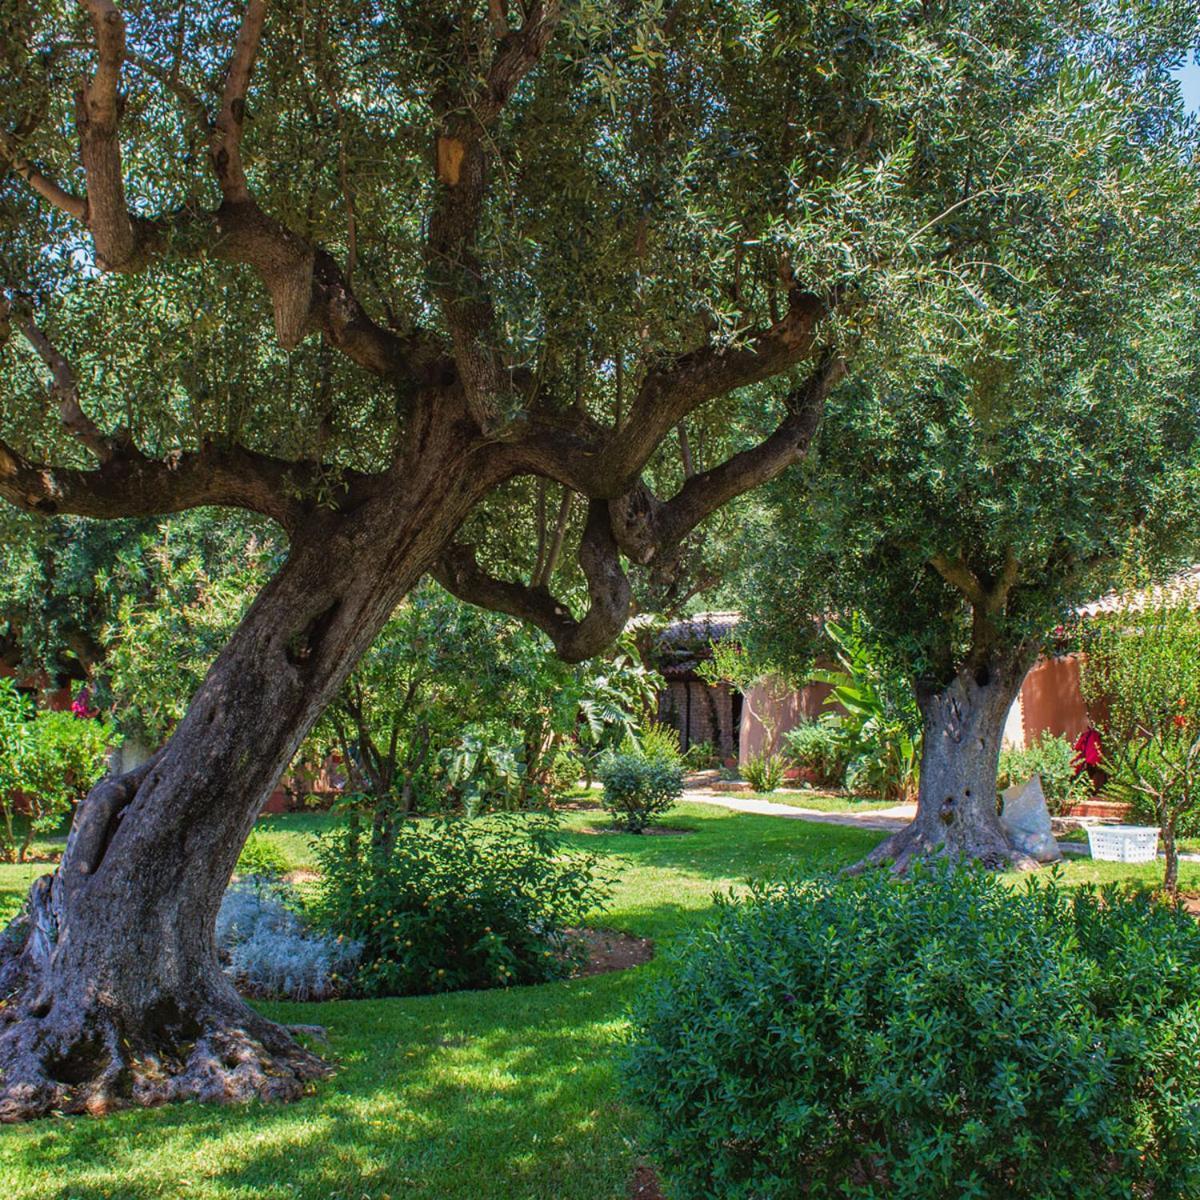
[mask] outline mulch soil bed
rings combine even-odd
[[[592,976],[626,969],[642,965],[651,960],[654,954],[654,944],[652,939],[638,937],[612,930],[585,928],[565,931],[570,935],[582,941],[587,949],[587,961],[576,973],[576,977]]]
[[[630,1182],[628,1194],[630,1200],[664,1200],[657,1176],[653,1169],[645,1165],[639,1165],[635,1170]]]

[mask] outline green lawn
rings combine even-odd
[[[895,807],[895,801],[884,801],[839,793],[832,793],[815,790],[781,790],[769,793],[735,793],[743,798],[763,800],[824,813],[867,813]]]
[[[624,1031],[623,1013],[651,967],[540,987],[407,1000],[263,1006],[273,1017],[328,1026],[340,1071],[311,1098],[291,1106],[224,1109],[197,1105],[121,1113],[105,1120],[65,1119],[0,1130],[0,1195],[7,1200],[137,1200],[154,1197],[380,1200],[384,1197],[614,1200],[624,1197],[637,1155],[637,1123],[617,1097],[613,1067]],[[601,923],[656,939],[660,949],[701,920],[714,892],[756,875],[845,863],[870,849],[878,834],[732,813],[706,806],[683,805],[670,822],[696,831],[681,836],[572,835],[573,844],[608,857],[618,877],[614,905]],[[312,865],[306,837],[330,818],[308,814],[271,819],[260,826],[297,868]],[[16,897],[43,867],[0,867],[0,892]],[[609,819],[601,812],[573,812],[565,818],[572,829],[601,828]]]
[[[310,1098],[294,1105],[224,1108],[194,1105],[120,1113],[103,1120],[60,1119],[0,1130],[0,1196],[7,1200],[140,1200],[152,1197],[192,1197],[198,1200],[399,1200],[400,1196],[435,1200],[623,1200],[638,1153],[638,1122],[617,1095],[615,1067],[625,1029],[623,1014],[637,989],[656,966],[539,987],[406,1000],[263,1006],[276,1019],[327,1025],[340,1070]],[[704,919],[713,892],[755,877],[843,864],[865,853],[882,835],[871,831],[735,813],[709,806],[682,805],[670,820],[695,832],[678,836],[585,835],[608,822],[603,812],[577,811],[566,816],[574,844],[608,857],[618,877],[614,906],[601,923],[656,939],[661,951]],[[309,814],[271,819],[260,826],[297,868],[312,865],[306,838],[331,818]],[[1072,861],[1063,870],[1066,878],[1154,876],[1153,870]],[[0,867],[0,895],[17,896],[40,867]],[[1200,871],[1188,864],[1184,878],[1200,887]]]

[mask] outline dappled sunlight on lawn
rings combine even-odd
[[[198,1200],[491,1200],[623,1200],[638,1154],[637,1121],[618,1097],[616,1074],[629,1002],[681,936],[705,922],[715,892],[743,886],[748,879],[836,869],[860,858],[885,835],[875,831],[746,814],[685,802],[664,821],[694,831],[680,836],[594,835],[582,831],[608,822],[602,810],[570,810],[563,819],[569,845],[600,855],[615,878],[613,907],[594,923],[655,939],[659,957],[645,967],[529,988],[404,999],[261,1006],[278,1020],[327,1026],[338,1073],[294,1106],[230,1108],[197,1105],[120,1113],[104,1120],[53,1120],[0,1131],[0,1194],[7,1200],[137,1200],[194,1196]],[[295,868],[311,863],[310,837],[333,823],[326,813],[276,816],[258,826]],[[1074,860],[1062,867],[1064,879],[1158,878],[1156,865],[1136,868]],[[19,896],[46,865],[0,866],[0,896]],[[1184,887],[1200,887],[1200,867],[1184,864]]]

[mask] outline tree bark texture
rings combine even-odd
[[[999,821],[996,780],[999,754],[1007,715],[1025,676],[1024,664],[994,664],[971,672],[961,671],[947,686],[919,686],[916,693],[923,718],[923,739],[917,813],[911,824],[882,843],[866,858],[864,865],[887,864],[902,873],[916,857],[935,855],[979,861],[992,868],[1034,869],[1038,864],[1013,848]]]
[[[488,480],[484,471],[464,469],[465,449],[452,443],[427,449],[420,465],[409,464],[401,499],[384,496],[295,540],[287,563],[260,595],[213,666],[167,746],[135,771],[97,784],[78,811],[61,865],[32,888],[27,914],[0,951],[0,1120],[15,1121],[56,1111],[101,1113],[114,1106],[191,1099],[295,1098],[328,1068],[280,1027],[259,1016],[240,999],[219,967],[213,932],[216,915],[243,843],[270,792],[309,729],[398,603],[444,547]]]

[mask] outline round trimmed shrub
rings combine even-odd
[[[618,826],[626,832],[641,834],[654,818],[671,810],[683,792],[683,772],[679,761],[622,752],[606,755],[600,764],[599,775],[603,785],[603,806],[613,817]]]
[[[636,1006],[625,1076],[628,1093],[649,1113],[649,1144],[673,1197],[766,1200],[806,1197],[950,1200],[1200,1197],[1200,930],[1189,916],[1141,894],[1031,882],[1019,892],[982,873],[942,866],[896,880],[877,873],[852,881],[825,879],[755,888],[745,900],[724,900],[715,925],[694,937]]]

